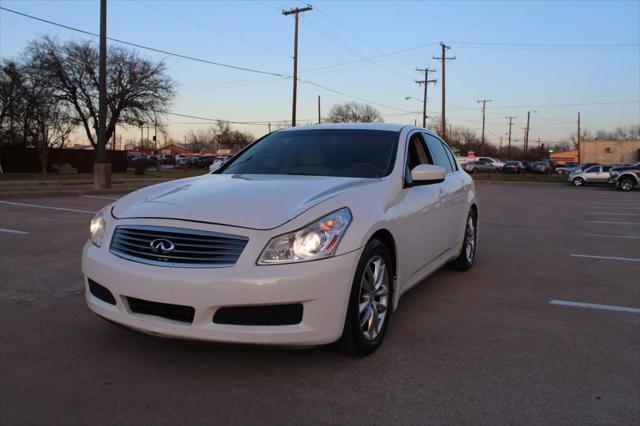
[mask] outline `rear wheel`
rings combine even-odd
[[[625,191],[630,191],[632,190],[634,186],[634,182],[631,177],[622,177],[619,181],[619,186],[620,190]]]
[[[471,210],[466,221],[465,233],[460,255],[448,265],[455,270],[463,271],[467,271],[471,269],[474,263],[476,253],[478,232],[477,231],[477,215],[474,210]]]
[[[353,283],[341,342],[347,351],[354,355],[365,356],[375,351],[381,344],[387,329],[391,314],[393,269],[389,252],[385,245],[378,240],[372,240],[365,247],[357,268]]]
[[[577,177],[573,179],[573,183],[576,187],[580,187],[584,185],[585,182],[583,178],[579,177]]]

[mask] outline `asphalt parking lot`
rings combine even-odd
[[[394,314],[383,348],[365,359],[352,358],[329,348],[293,349],[230,346],[175,341],[131,333],[99,319],[84,306],[80,256],[92,213],[111,201],[107,198],[82,196],[0,201],[0,423],[5,424],[321,424],[635,424],[640,418],[640,192],[624,193],[605,187],[575,187],[553,184],[479,183],[480,239],[476,266],[468,273],[441,270],[404,296]]]

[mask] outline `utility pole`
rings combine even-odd
[[[579,164],[582,160],[581,147],[582,149],[581,142],[581,133],[580,112],[578,112],[577,125],[577,134],[578,154],[578,162]]]
[[[292,127],[296,127],[296,113],[297,91],[297,73],[298,51],[298,26],[299,14],[304,12],[313,10],[312,5],[308,5],[303,8],[294,8],[287,11],[282,11],[282,14],[286,16],[293,14],[295,19],[294,42],[294,54],[293,59],[294,63],[293,68],[293,86],[292,109]]]
[[[528,111],[527,114],[527,122],[525,130],[524,141],[524,148],[525,156],[528,155],[529,136],[530,134],[530,118],[531,112],[536,113],[538,112],[536,111]]]
[[[317,100],[318,118],[318,124],[321,124],[321,99],[320,95],[318,95]]]
[[[513,120],[518,117],[514,116],[506,116],[508,117],[504,117],[509,120],[509,125],[508,140],[507,159],[508,161],[510,158],[511,142],[512,128]]]
[[[486,103],[493,101],[490,99],[483,99],[481,100],[477,100],[477,103],[482,103],[482,125],[481,146],[481,155],[484,156],[485,133],[485,115]]]
[[[446,50],[450,50],[450,46],[446,46],[443,42],[440,42],[442,53],[441,57],[433,57],[433,59],[441,61],[442,65],[441,74],[442,87],[441,112],[441,133],[442,138],[446,140],[446,131],[445,104],[446,96],[445,73],[445,66],[446,60],[455,60],[457,57],[446,57]]]
[[[271,123],[268,123],[268,132],[271,133]]]
[[[525,130],[524,141],[524,146],[525,158],[528,152],[528,139],[529,135],[530,117],[530,111],[528,111],[527,114],[527,122]]]
[[[423,69],[416,68],[416,71],[422,72],[426,73],[425,74],[424,80],[416,80],[415,82],[420,85],[424,84],[423,107],[422,127],[426,128],[426,124],[427,112],[426,108],[427,102],[427,88],[429,83],[433,83],[433,84],[437,83],[437,79],[429,80],[428,75],[431,72],[435,72],[435,70],[427,68]]]
[[[106,55],[107,5],[106,0],[100,0],[100,7],[99,68],[99,95],[98,128],[98,151],[97,160],[94,166],[94,187],[97,189],[111,188],[111,164],[107,162],[106,147],[107,140],[106,135],[107,110],[106,87],[107,68],[106,65]]]

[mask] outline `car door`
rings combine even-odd
[[[396,205],[394,214],[399,220],[399,225],[397,231],[405,249],[403,260],[405,264],[406,278],[403,282],[409,288],[425,275],[422,273],[430,263],[447,250],[448,240],[448,235],[443,229],[443,223],[447,222],[446,198],[447,194],[445,182],[422,185],[413,183],[410,173],[413,168],[420,164],[435,164],[426,147],[426,142],[421,133],[417,131],[408,136],[405,153],[404,186],[401,199]]]
[[[597,165],[587,168],[584,172],[584,176],[587,182],[597,182],[599,176],[601,172],[601,166]]]
[[[602,183],[607,183],[609,178],[609,172],[611,168],[611,166],[600,166],[600,171],[597,177],[597,182]]]
[[[445,168],[447,172],[444,181],[441,185],[445,195],[444,203],[445,219],[442,224],[445,233],[446,249],[454,248],[461,242],[462,236],[465,228],[467,213],[465,206],[466,202],[466,191],[464,178],[459,172],[458,165],[446,143],[436,136],[429,134],[424,134],[428,150],[435,164]],[[493,168],[493,164],[488,164],[489,167]]]

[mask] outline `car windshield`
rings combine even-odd
[[[506,165],[511,166],[518,166],[519,164],[519,162],[515,161],[508,161],[506,164]]]
[[[399,136],[399,132],[393,131],[342,129],[325,129],[321,130],[300,130],[275,132],[255,143],[220,169],[217,173],[228,174],[308,175],[346,177],[379,178],[390,174],[394,164]]]

